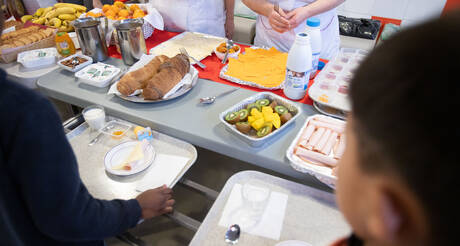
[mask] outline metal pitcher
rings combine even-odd
[[[146,48],[142,27],[143,23],[143,19],[128,19],[115,22],[114,26],[116,30],[118,41],[120,48],[123,60],[126,65],[131,65],[138,61],[142,55],[147,53]]]
[[[83,53],[85,55],[92,57],[94,61],[105,61],[108,57],[108,52],[106,42],[100,27],[100,21],[91,17],[86,18],[81,18],[76,20],[71,23],[75,28],[79,43]]]

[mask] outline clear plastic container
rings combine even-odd
[[[315,83],[310,88],[309,93],[310,97],[317,103],[347,112],[350,111],[350,104],[348,99],[349,85],[357,68],[358,68],[360,64],[368,53],[368,51],[352,48],[342,48],[337,56],[329,62],[317,76],[315,79]]]
[[[129,124],[114,120],[107,122],[100,130],[100,132],[104,134],[109,136],[114,139],[119,140],[123,138],[131,127]]]
[[[43,49],[40,49],[25,51],[18,54],[17,58],[17,62],[22,64],[24,67],[29,68],[41,68],[53,65],[56,61],[57,52],[56,48],[47,48]]]

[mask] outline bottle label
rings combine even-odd
[[[60,42],[59,45],[61,48],[62,49],[68,49],[69,47],[68,43],[66,42]]]
[[[312,70],[315,71],[318,69],[318,65],[320,56],[320,53],[316,53],[312,54]]]
[[[296,72],[291,70],[287,68],[286,70],[285,87],[285,88],[302,91],[306,90],[308,86],[309,76],[310,71],[302,72]]]

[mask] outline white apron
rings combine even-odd
[[[255,44],[257,46],[275,47],[281,51],[288,52],[294,41],[296,32],[297,33],[305,31],[306,27],[306,20],[294,29],[284,33],[277,32],[271,28],[268,18],[264,16],[259,15],[257,19],[256,29]],[[315,16],[319,18],[321,22],[320,26],[322,42],[322,48],[320,57],[326,59],[330,59],[334,57],[339,50],[340,43],[338,19],[335,8]],[[278,1],[281,8],[288,11],[307,5],[316,1],[317,0],[268,0],[273,3]]]
[[[224,25],[226,20],[224,0],[150,0],[150,4],[159,11],[163,18],[165,25],[165,30],[177,32],[188,31],[199,32],[222,37],[225,37],[225,29]]]

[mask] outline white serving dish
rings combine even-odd
[[[326,66],[319,72],[315,78],[315,81],[308,91],[310,98],[319,104],[341,110],[342,111],[349,112],[351,108],[348,96],[348,92],[349,84],[353,76],[356,69],[368,53],[368,51],[352,48],[341,48],[338,55],[326,64]]]
[[[329,186],[334,189],[336,184],[337,178],[336,176],[332,175],[332,168],[315,165],[307,162],[303,160],[298,157],[294,153],[295,148],[306,127],[311,119],[323,117],[323,118],[327,118],[338,122],[343,123],[344,121],[331,117],[322,115],[320,114],[316,114],[311,116],[307,118],[304,124],[290,145],[286,152],[286,156],[289,160],[292,167],[296,170],[303,173],[307,173],[315,177],[323,183]]]
[[[219,116],[220,121],[225,125],[226,129],[253,147],[259,147],[265,144],[274,139],[278,135],[285,129],[291,125],[301,113],[301,109],[297,106],[291,102],[275,94],[268,92],[260,92],[246,99],[224,111]],[[287,123],[283,124],[280,128],[264,137],[260,138],[249,136],[238,131],[235,126],[229,123],[225,119],[225,117],[228,113],[241,110],[241,109],[246,108],[247,105],[255,102],[260,99],[268,99],[271,101],[275,100],[278,104],[287,108],[292,115],[292,117]]]
[[[237,59],[239,54],[240,54],[241,50],[241,47],[239,47],[239,50],[237,52],[229,53],[227,58],[232,58]],[[214,52],[219,59],[222,60],[224,59],[225,55],[226,54],[218,51],[217,52],[217,47],[216,49],[215,47]],[[237,46],[239,45],[235,45],[233,46]]]
[[[200,61],[209,56],[212,55],[213,49],[223,42],[226,42],[226,39],[224,38],[196,32],[187,32],[187,31],[173,37],[170,39],[150,49],[149,52],[150,55],[165,55],[169,57],[172,57],[180,53],[179,48],[185,48],[189,54],[191,56],[197,60]],[[190,49],[194,47],[200,47],[203,52],[199,55],[194,54]],[[184,40],[188,35],[193,35],[197,40],[191,43],[191,42],[186,43]],[[164,50],[178,50],[170,53],[163,53]],[[193,65],[197,63],[190,58],[190,63]],[[167,46],[175,48],[173,49],[166,49],[169,47]]]
[[[17,62],[22,64],[24,67],[29,68],[39,68],[49,66],[55,64],[57,55],[58,54],[56,48],[43,48],[45,49],[40,49],[25,51],[18,54],[17,58]]]
[[[72,55],[63,59],[59,60],[57,63],[58,66],[68,71],[72,72],[76,72],[85,67],[93,63],[93,59],[91,57],[80,54],[76,54]],[[80,57],[86,59],[87,61],[76,66],[73,69],[70,67],[63,65],[62,62],[69,60],[74,58],[75,57]]]
[[[94,86],[102,88],[108,86],[113,79],[121,72],[121,69],[112,65],[101,63],[97,63],[87,66],[78,72],[74,75],[82,82]]]

